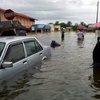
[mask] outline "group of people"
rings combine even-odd
[[[95,66],[99,66],[100,68],[100,28],[98,28],[98,30],[96,32],[97,36],[98,34],[97,38],[97,42],[93,50],[93,65]],[[84,33],[85,33],[83,29],[78,29],[77,36],[78,43],[79,42],[84,40]],[[65,34],[63,27],[61,30],[61,39],[64,40],[64,32]]]
[[[78,35],[77,33],[78,39],[79,40],[84,40],[84,30],[82,29],[78,29]],[[61,39],[64,40],[64,32],[65,34],[63,27],[61,30]]]

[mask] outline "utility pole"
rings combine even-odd
[[[98,21],[98,17],[99,5],[99,0],[97,3],[97,11],[96,20],[96,24]]]

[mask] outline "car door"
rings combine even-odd
[[[26,70],[24,69],[28,67],[26,67],[27,65],[27,59],[25,58],[25,54],[23,45],[20,41],[19,43],[13,43],[8,46],[6,53],[4,57],[3,62],[12,62],[13,63],[13,67],[6,68],[2,69],[0,69],[0,78],[1,80],[4,79],[2,80],[7,79],[10,77],[14,76],[14,75],[19,73],[24,70]]]
[[[33,68],[41,66],[43,54],[42,51],[43,53],[43,48],[42,47],[35,39],[31,39],[31,40],[24,41],[25,46],[27,55],[27,58],[28,66],[33,67]]]

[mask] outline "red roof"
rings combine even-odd
[[[37,20],[37,19],[30,17],[26,15],[19,13],[15,12],[14,11],[15,15],[22,16],[26,18],[28,18],[32,20]],[[6,10],[0,8],[0,11],[1,9],[4,13]]]
[[[76,28],[78,29],[86,29],[88,28],[82,25],[81,25]]]

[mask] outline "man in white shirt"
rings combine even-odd
[[[77,33],[78,39],[78,40],[82,40],[83,38],[83,34],[82,30],[79,30],[78,35]]]

